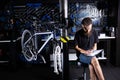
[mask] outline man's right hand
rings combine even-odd
[[[90,50],[81,50],[80,52],[86,55],[90,54],[91,53],[93,52]]]

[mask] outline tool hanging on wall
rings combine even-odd
[[[60,37],[61,42],[66,43],[71,39],[67,36],[65,37]]]

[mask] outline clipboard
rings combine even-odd
[[[86,56],[94,56],[98,55],[101,51],[102,53],[102,49],[100,50],[95,50],[91,53]]]

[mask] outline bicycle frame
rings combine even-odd
[[[46,40],[41,47],[37,50],[37,43],[35,42],[37,42],[35,38],[34,42],[35,44],[35,48],[37,51],[36,50],[36,55],[40,53],[46,45],[53,37],[53,32],[42,32],[38,33],[35,33],[26,41],[24,45],[26,45],[33,37],[37,38],[36,37],[36,36],[41,35],[45,35],[50,34],[50,35]]]
[[[23,51],[25,58],[29,61],[36,60],[37,60],[37,56],[43,49],[47,44],[47,42],[48,44],[50,40],[53,39],[52,41],[56,43],[57,42],[55,38],[55,37],[54,33],[55,35],[54,31],[50,32],[34,32],[34,34],[31,34],[32,33],[28,30],[26,30],[23,32],[23,36],[27,33],[29,33],[30,35],[28,39],[26,39],[28,40],[24,42],[22,46]],[[59,44],[54,44],[53,42],[54,47],[53,45],[53,56],[52,54],[53,57],[54,71],[56,74],[59,74],[59,71],[62,72],[62,68],[61,57],[61,46],[60,48]],[[44,42],[40,48],[38,50],[37,36],[39,36],[40,35],[50,35],[46,38],[44,39],[46,40],[42,39],[42,41],[44,41]],[[24,53],[24,49],[23,48],[25,48],[26,51],[26,48],[24,47],[27,47],[28,48],[30,53],[32,56],[28,58],[27,59],[26,55],[27,57],[26,52]],[[43,56],[41,54],[40,56],[42,59],[45,64],[46,62]],[[33,44],[34,45],[29,45],[29,41],[31,43],[31,40]],[[33,47],[33,51],[30,47],[32,46]],[[24,38],[24,36],[22,39],[22,43]]]
[[[39,49],[37,53],[35,54],[39,54],[43,49],[50,40],[54,37],[53,32],[44,32],[40,33],[35,33],[33,36],[41,35],[46,34],[46,35],[49,34],[50,34],[50,35],[43,44]],[[37,46],[36,44],[35,46]]]

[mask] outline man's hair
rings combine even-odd
[[[83,19],[81,23],[83,25],[87,26],[91,24],[92,24],[92,22],[91,18],[87,17]]]

